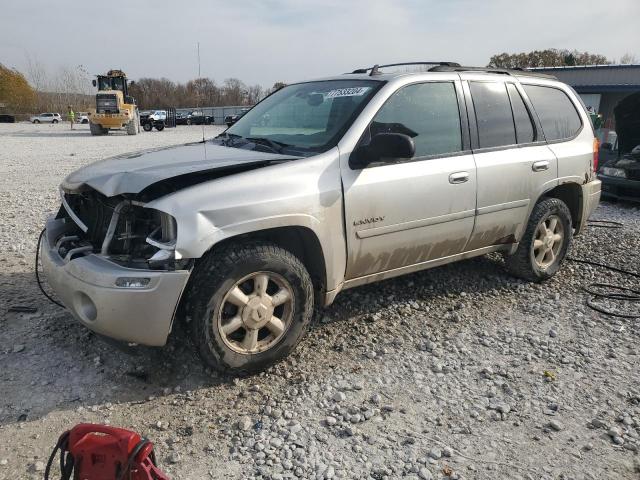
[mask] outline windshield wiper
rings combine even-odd
[[[246,137],[245,140],[252,142],[257,144],[266,146],[270,148],[276,153],[282,153],[282,149],[291,145],[281,142],[274,141],[265,137]]]

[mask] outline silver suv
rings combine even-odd
[[[316,305],[330,305],[342,290],[488,253],[504,252],[508,271],[530,281],[546,280],[558,271],[574,236],[581,232],[600,198],[600,183],[595,176],[598,148],[587,112],[573,89],[551,77],[526,72],[472,68],[445,63],[424,65],[422,73],[393,72],[394,66],[376,67],[334,77],[288,85],[263,100],[226,131],[212,140],[131,154],[91,164],[69,175],[61,185],[62,207],[42,232],[41,255],[47,278],[67,308],[89,329],[116,339],[155,346],[164,345],[175,321],[186,321],[195,346],[208,366],[235,373],[262,369],[290,353],[305,332]]]

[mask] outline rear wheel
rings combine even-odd
[[[309,274],[299,259],[289,252],[275,245],[263,242],[231,245],[209,255],[195,270],[187,296],[187,313],[191,319],[190,327],[192,339],[204,361],[210,366],[220,371],[238,374],[264,369],[283,358],[293,350],[305,332],[311,318],[313,307],[313,289]]]
[[[571,214],[565,203],[555,198],[548,198],[535,205],[525,232],[515,253],[504,258],[508,271],[518,277],[531,281],[539,282],[550,278],[558,272],[570,246],[572,238],[572,223]]]
[[[154,127],[158,130],[156,131],[162,131],[165,127],[165,125],[161,123],[159,123]]]
[[[108,129],[106,129],[102,127],[98,124],[92,123],[90,123],[90,129],[91,135],[99,136],[108,134]]]
[[[52,122],[53,124],[57,124],[58,122],[57,118],[56,120],[55,118]]]
[[[40,122],[40,120],[36,119],[34,120],[33,121],[34,124],[39,124]]]

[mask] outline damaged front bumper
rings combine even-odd
[[[107,257],[89,252],[71,251],[63,258],[59,253],[61,244],[70,225],[64,219],[52,219],[47,220],[46,230],[42,240],[40,252],[44,272],[49,283],[69,311],[84,325],[95,332],[118,340],[153,346],[161,346],[165,344],[171,329],[176,310],[190,274],[188,270],[152,270],[127,268],[111,261]]]

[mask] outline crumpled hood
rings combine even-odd
[[[640,91],[627,97],[620,101],[614,109],[614,113],[616,125],[616,130],[618,141],[618,149],[620,154],[623,155],[631,152],[632,149],[640,144]]]
[[[113,157],[90,164],[77,170],[66,177],[61,186],[66,191],[78,191],[88,186],[109,197],[126,193],[135,194],[158,182],[172,178],[200,172],[207,172],[229,168],[264,164],[273,161],[293,160],[299,157],[273,153],[226,147],[203,142],[197,142],[130,153]]]

